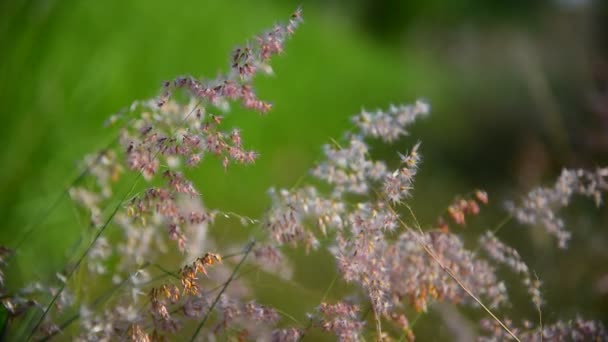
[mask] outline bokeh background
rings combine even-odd
[[[456,196],[481,187],[490,193],[491,205],[461,233],[474,239],[480,232],[496,225],[505,216],[503,201],[518,198],[536,184],[551,185],[563,167],[594,167],[608,165],[608,2],[600,0],[491,1],[473,0],[451,1],[345,0],[323,1],[131,1],[17,0],[0,2],[0,244],[12,246],[76,175],[81,156],[107,144],[115,134],[102,126],[107,117],[137,99],[155,97],[163,80],[186,74],[211,77],[226,69],[229,52],[254,34],[287,17],[299,4],[303,6],[305,22],[286,47],[286,53],[272,61],[276,76],[256,79],[259,96],[272,101],[275,109],[266,117],[238,110],[229,116],[229,124],[242,128],[244,141],[262,154],[255,166],[223,168],[210,159],[192,174],[207,206],[258,217],[269,205],[267,188],[293,186],[321,156],[321,146],[350,127],[349,117],[363,108],[374,109],[423,97],[432,104],[432,115],[413,126],[410,136],[395,146],[375,148],[376,157],[395,158],[394,150],[405,151],[420,139],[424,161],[416,182],[412,204],[422,222],[430,225]],[[581,316],[608,321],[608,211],[583,200],[577,201],[565,212],[573,237],[569,250],[557,250],[553,239],[539,231],[511,223],[501,230],[500,237],[518,249],[545,284],[545,321]],[[50,278],[64,266],[82,230],[66,197],[23,246],[19,264],[10,268],[8,278],[15,283]],[[301,318],[320,298],[332,278],[335,266],[318,257],[295,256],[299,260],[295,279],[300,286],[278,296],[276,280],[258,279],[260,299],[282,306]],[[415,332],[430,339],[449,339],[449,333],[437,327],[437,314],[431,312],[416,325]],[[220,242],[244,241],[247,232],[226,222],[210,231]],[[515,313],[533,320],[534,312],[523,295],[514,298]],[[337,298],[344,287],[335,286],[330,294]]]

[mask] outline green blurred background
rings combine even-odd
[[[13,247],[27,225],[43,212],[76,174],[80,157],[110,142],[114,133],[102,127],[106,118],[135,100],[155,96],[163,80],[186,74],[211,77],[226,69],[229,52],[254,34],[285,18],[300,4],[306,21],[286,47],[286,53],[272,61],[276,76],[256,79],[259,96],[273,102],[274,109],[266,118],[236,109],[227,123],[242,128],[245,143],[260,152],[261,158],[253,167],[231,167],[225,172],[217,162],[208,160],[192,174],[207,206],[257,217],[269,206],[268,187],[291,187],[321,157],[321,146],[350,127],[349,117],[362,109],[384,108],[391,103],[412,102],[421,96],[432,104],[432,115],[412,127],[411,135],[396,146],[375,148],[376,156],[390,158],[421,140],[424,159],[412,201],[420,220],[430,225],[455,196],[480,187],[490,192],[491,206],[462,233],[473,243],[479,233],[496,225],[504,216],[503,201],[515,199],[537,184],[551,184],[562,167],[594,167],[608,164],[608,6],[601,0],[510,1],[506,2],[474,0],[451,1],[345,0],[323,1],[112,1],[12,1],[0,2],[0,243]],[[510,223],[499,236],[518,249],[545,284],[545,320],[582,316],[608,321],[608,210],[595,208],[591,201],[577,201],[565,212],[573,237],[570,250],[558,251],[552,239],[539,231]],[[81,227],[67,198],[23,246],[18,266],[10,268],[9,279],[13,282],[47,279],[65,264],[70,249],[80,237]],[[295,278],[302,288],[293,290],[294,303],[315,303],[330,282],[334,264],[310,262],[321,258],[317,255],[299,262]],[[417,333],[438,339],[446,336],[429,317],[417,323]],[[531,319],[535,318],[524,295],[514,298],[514,314]],[[291,303],[292,299],[273,296],[277,288],[260,286],[260,297],[268,302]],[[227,243],[235,235],[242,241],[247,233],[213,227],[216,238]],[[311,305],[282,305],[301,319]],[[340,285],[331,293],[340,295]]]

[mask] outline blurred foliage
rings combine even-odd
[[[270,186],[291,187],[320,156],[320,146],[350,127],[349,116],[364,108],[372,109],[424,97],[433,105],[432,117],[416,125],[409,139],[398,146],[375,148],[377,155],[394,159],[394,148],[403,151],[420,139],[425,160],[418,178],[413,205],[422,221],[431,224],[457,194],[479,187],[489,190],[493,205],[465,234],[472,235],[502,220],[501,201],[516,198],[531,186],[553,181],[561,167],[594,167],[608,162],[608,66],[606,38],[607,3],[579,0],[490,2],[477,0],[457,1],[406,1],[338,0],[303,2],[305,23],[287,47],[286,54],[274,60],[275,77],[256,80],[261,97],[274,102],[274,110],[265,118],[235,108],[228,123],[242,128],[245,143],[262,154],[253,167],[232,167],[226,172],[214,161],[206,162],[193,175],[207,205],[252,216],[261,215],[269,202],[265,192]],[[2,118],[0,129],[0,215],[3,219],[0,242],[11,246],[77,173],[77,163],[83,155],[107,144],[114,132],[103,128],[104,119],[135,100],[155,96],[162,81],[183,74],[212,77],[226,68],[230,50],[270,24],[287,16],[299,3],[291,1],[182,1],[178,3],[158,1],[14,1],[0,2],[0,98]],[[501,237],[515,246],[547,285],[547,320],[579,313],[608,321],[608,292],[598,292],[596,283],[607,274],[608,232],[597,228],[606,225],[608,212],[577,202],[568,222],[575,236],[570,250],[557,252],[545,235],[512,224],[504,229]],[[66,198],[28,242],[10,276],[27,280],[48,278],[64,265],[83,228]],[[311,303],[328,286],[334,265],[316,265],[319,256],[301,260],[296,280],[303,286],[294,304]],[[214,233],[223,243],[247,234],[241,229],[214,228]],[[259,280],[261,297],[273,302],[275,287],[263,288],[275,280]],[[290,304],[288,309],[301,316],[312,308]],[[438,333],[432,325],[420,320],[420,329]]]

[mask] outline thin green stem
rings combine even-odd
[[[45,309],[42,315],[28,336],[26,341],[30,341],[33,336],[36,332],[49,312],[51,308],[58,298],[63,292],[69,281],[84,259],[85,258],[111,222],[124,202],[133,191],[137,183],[142,176],[143,173],[141,169],[140,169],[133,181],[130,189],[124,195],[114,209],[104,224],[99,230],[92,241],[83,253],[78,259],[75,265],[68,273],[65,280],[53,297],[51,301]],[[192,115],[201,103],[200,99],[192,109],[181,121],[184,122]],[[153,159],[157,157],[161,151],[159,148],[155,153]],[[171,136],[175,135],[175,130],[171,135]],[[68,189],[65,191],[69,191],[69,187]]]
[[[321,298],[321,303],[325,302],[326,299],[329,294],[329,293],[333,287],[339,276],[339,275],[340,274],[336,273],[328,287],[323,295],[322,300]]]
[[[509,223],[512,218],[513,218],[511,214],[509,214],[503,218],[491,231],[493,235],[495,235],[508,223]],[[479,245],[473,250],[473,254],[475,254],[476,255],[479,251],[481,247],[481,245]]]
[[[538,303],[537,308],[538,313],[539,317],[539,329],[538,327],[539,332],[540,342],[543,342],[543,324],[542,307],[541,309],[542,303]],[[536,278],[537,281],[539,281],[539,278],[535,271],[534,274]]]
[[[115,138],[101,149],[96,158],[88,165],[71,181],[68,184],[62,191],[53,201],[49,207],[35,218],[24,230],[25,232],[12,249],[16,252],[12,253],[15,255],[24,242],[28,240],[32,233],[33,233],[39,228],[41,223],[45,221],[61,202],[64,196],[68,195],[70,189],[81,181],[89,172],[92,167],[99,162],[107,150],[111,148],[113,144],[117,142],[119,138]]]
[[[409,325],[409,331],[413,331],[413,329],[416,323],[422,315],[422,312],[419,312],[414,319]],[[408,331],[407,330],[403,332],[399,338],[398,342],[401,342],[405,340]]]
[[[125,193],[104,224],[98,231],[94,238],[86,249],[78,259],[74,266],[66,275],[65,279],[50,302],[45,309],[42,315],[34,326],[26,340],[29,342],[40,326],[52,307],[64,290],[72,276],[98,240],[109,225],[121,207],[123,203],[128,197],[135,187],[142,174],[140,171],[133,181],[131,189]]]
[[[500,222],[497,225],[492,231],[493,234],[496,234],[513,218],[511,214],[509,214]]]
[[[298,342],[302,342],[304,338],[305,337],[307,332],[312,328],[313,324],[313,320],[312,316],[309,320],[309,324],[307,326],[302,332],[298,340]]]
[[[175,272],[170,271],[158,264],[153,264],[154,267],[158,269],[162,272],[167,276],[170,276],[174,278],[179,280],[180,279],[179,275]]]
[[[294,317],[291,315],[279,309],[275,308],[274,309],[274,310],[285,317],[289,318],[292,321],[300,326],[304,326],[303,324]]]
[[[245,250],[245,253],[222,288],[216,297],[214,301],[203,318],[201,322],[197,327],[193,335],[190,340],[192,342],[195,340],[199,333],[209,317],[212,311],[219,301],[221,296],[225,291],[232,281],[236,275],[236,274],[252,250],[256,240],[252,240],[247,246]]]
[[[101,295],[92,302],[92,307],[95,307],[109,298],[117,291],[122,287],[137,273],[151,265],[146,263],[135,272],[133,272],[131,276],[127,277],[121,282],[108,290]],[[81,316],[78,312],[72,316],[59,325],[59,329],[55,332],[41,340],[41,342],[48,341],[61,331],[63,331],[73,323],[78,320]]]

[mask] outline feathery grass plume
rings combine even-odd
[[[528,267],[516,250],[506,245],[495,236],[493,232],[487,231],[479,240],[479,244],[490,257],[492,259],[499,263],[506,265],[508,267],[514,272],[522,275],[522,281],[528,292],[535,307],[540,308],[543,303],[540,290],[541,282],[533,277]]]
[[[562,208],[568,206],[573,196],[578,195],[592,198],[597,206],[602,205],[602,193],[608,190],[608,185],[606,177],[608,177],[608,168],[601,168],[594,171],[589,171],[581,169],[575,170],[564,169],[553,187],[539,187],[532,190],[522,199],[519,205],[511,202],[507,203],[507,209],[515,218],[518,222],[535,226],[542,226],[548,234],[552,235],[557,239],[559,248],[566,248],[572,233],[566,229],[563,219],[557,213]]]
[[[406,318],[404,308],[409,305],[418,311],[426,311],[429,301],[445,301],[477,305],[463,286],[490,301],[493,308],[508,303],[505,286],[498,278],[490,264],[465,248],[459,237],[453,234],[431,231],[419,236],[417,232],[407,231],[394,236],[401,223],[400,215],[391,206],[400,204],[411,195],[414,177],[421,161],[418,142],[406,155],[400,154],[401,167],[389,172],[384,161],[373,161],[365,139],[382,137],[385,142],[392,142],[383,131],[387,115],[398,115],[392,125],[399,128],[394,137],[404,134],[406,127],[422,114],[428,114],[428,106],[420,101],[414,106],[393,107],[387,114],[380,113],[372,117],[364,112],[355,118],[357,131],[346,134],[347,144],[343,148],[338,142],[324,147],[325,158],[312,171],[312,175],[330,186],[328,197],[309,186],[291,190],[271,191],[273,206],[267,217],[268,236],[276,243],[294,245],[301,241],[308,247],[324,246],[329,249],[335,259],[340,274],[345,281],[359,285],[371,304],[377,334],[382,336],[382,320],[394,325]],[[453,269],[451,275],[445,272],[444,264]],[[458,276],[462,282],[454,282],[453,276]],[[434,251],[434,255],[428,255],[428,247]],[[390,317],[403,317],[402,320],[391,320]],[[479,201],[487,202],[487,196]],[[338,336],[347,336],[343,331]]]
[[[202,254],[203,248],[214,244],[198,231],[206,231],[206,225],[213,223],[217,211],[204,209],[200,200],[200,193],[181,171],[183,166],[196,167],[205,155],[216,156],[225,168],[231,163],[246,164],[254,162],[257,157],[257,152],[245,148],[239,129],[225,130],[222,126],[222,116],[216,111],[227,112],[232,102],[265,114],[271,109],[271,104],[257,97],[252,83],[256,73],[271,73],[270,61],[272,57],[283,52],[285,43],[303,19],[299,8],[285,24],[278,24],[233,52],[230,63],[230,71],[214,80],[201,80],[188,76],[165,82],[159,97],[151,100],[137,101],[126,111],[110,118],[109,123],[125,122],[119,133],[119,146],[106,149],[98,154],[85,157],[84,163],[90,165],[88,176],[94,181],[71,187],[69,194],[90,218],[95,237],[75,266],[86,258],[90,271],[88,277],[101,280],[103,275],[110,276],[115,283],[121,282],[134,267],[157,260],[172,249],[170,241],[185,255]],[[220,259],[209,253],[180,269],[181,287],[170,284],[152,288],[149,298],[155,330],[151,334],[141,313],[118,315],[118,311],[127,313],[129,306],[124,302],[100,315],[91,313],[84,302],[81,306],[82,329],[104,325],[99,333],[78,335],[86,340],[111,339],[127,333],[134,338],[145,339],[156,335],[158,331],[176,332],[181,326],[181,319],[173,319],[167,305],[177,305],[183,295],[200,296],[198,273],[206,274],[205,266],[211,261]],[[110,218],[105,219],[103,213],[116,200],[112,197],[117,188],[124,185],[124,175],[131,172],[140,175],[153,186],[131,197],[127,192],[128,200],[120,203]],[[55,335],[59,331],[45,328],[59,312],[46,316],[52,309],[47,306],[29,338]],[[63,278],[64,286],[51,292],[55,306],[64,306],[63,298],[68,295],[74,268]],[[113,246],[102,234],[109,224],[121,227],[125,238]],[[137,284],[132,283],[136,301],[143,290],[143,284],[151,278],[148,276]],[[255,305],[249,304],[245,312],[255,316]],[[79,290],[83,299],[91,290],[84,287]],[[109,259],[117,257],[119,263],[110,263]],[[190,310],[183,309],[192,314],[192,301],[188,301]],[[183,89],[185,96],[174,96]]]
[[[322,303],[318,308],[321,317],[322,317],[319,323],[321,328],[325,331],[330,332],[336,336],[338,340],[344,342],[360,340],[363,327],[366,324],[358,319],[359,308],[355,305],[348,304],[343,302],[339,302],[335,304]]]
[[[602,323],[598,321],[592,321],[576,318],[577,319],[566,321],[558,321],[551,324],[545,324],[541,327],[537,327],[529,321],[523,323],[521,328],[511,327],[523,341],[589,341],[606,341],[608,338],[608,331]],[[481,323],[482,328],[486,334],[480,337],[479,341],[500,341],[511,340],[510,336],[504,334],[504,330],[499,327],[492,321],[484,319]],[[510,327],[514,324],[511,320],[505,320]]]
[[[303,20],[300,8],[283,24],[278,24],[232,52],[228,72],[210,81],[183,75],[163,84],[159,98],[135,102],[128,110],[107,120],[111,124],[123,123],[116,145],[84,158],[89,182],[70,188],[69,193],[89,222],[91,238],[81,257],[59,274],[59,287],[35,283],[11,294],[6,290],[3,271],[9,250],[0,246],[0,295],[11,322],[23,319],[25,333],[6,335],[18,339],[29,333],[28,339],[72,338],[79,341],[120,340],[142,341],[175,340],[218,340],[301,341],[312,329],[342,341],[381,340],[415,340],[415,322],[439,306],[474,309],[491,317],[480,322],[484,334],[480,339],[497,340],[608,340],[607,333],[601,322],[578,320],[535,325],[522,317],[522,328],[501,317],[511,304],[506,285],[497,272],[494,264],[504,265],[519,274],[540,314],[543,302],[539,284],[517,250],[498,240],[496,230],[483,232],[472,248],[447,222],[463,226],[488,203],[488,193],[478,190],[451,203],[436,225],[421,225],[408,203],[414,194],[414,182],[422,163],[421,142],[413,143],[408,151],[395,152],[401,163],[393,170],[389,161],[375,159],[372,149],[374,139],[388,145],[407,135],[410,123],[429,114],[430,107],[424,100],[372,112],[363,110],[352,118],[353,128],[341,140],[322,146],[323,158],[310,169],[311,179],[289,189],[269,189],[271,205],[261,220],[205,207],[196,185],[187,176],[186,169],[200,166],[205,157],[216,157],[223,167],[253,163],[259,154],[247,148],[238,129],[225,129],[223,121],[233,103],[265,115],[272,107],[271,103],[258,98],[252,83],[258,73],[271,73],[270,59],[284,50],[284,44]],[[288,249],[303,246],[308,256],[322,249],[336,270],[335,278],[318,302],[307,303],[307,326],[295,316],[263,303],[245,277],[250,272],[275,274],[278,286],[297,286]],[[599,206],[608,169],[600,169],[595,172],[565,170],[554,188],[537,188],[517,206],[508,207],[519,222],[545,225],[564,247],[570,235],[554,211],[568,204],[574,193],[594,198]],[[206,231],[220,216],[258,225],[249,232],[253,239],[233,253],[223,253]],[[329,299],[332,286],[338,282],[349,284],[347,292]],[[79,284],[71,278],[85,258],[87,266],[78,271],[88,282]],[[108,226],[119,228],[119,238],[102,234]],[[33,313],[39,316],[35,325],[22,318]],[[116,207],[116,196],[130,186]],[[141,190],[136,186],[139,179],[146,184]],[[110,287],[100,295],[98,291],[105,285]],[[130,184],[127,175],[135,176]]]

